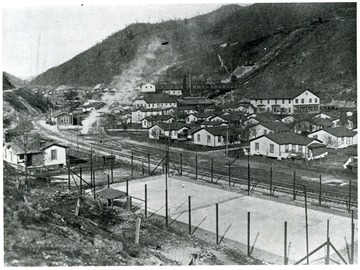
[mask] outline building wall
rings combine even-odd
[[[73,116],[69,114],[63,114],[54,118],[56,125],[66,126],[71,125],[73,125]]]
[[[177,107],[177,103],[175,102],[168,102],[164,103],[160,102],[158,103],[146,103],[145,109],[146,108],[151,109],[155,109],[160,108],[158,109],[169,108],[175,108]]]
[[[66,165],[66,148],[55,145],[52,145],[44,150],[44,164],[45,166],[52,165]],[[51,150],[56,150],[57,152],[57,157],[55,160],[51,160]]]
[[[292,114],[293,112],[293,100],[291,99],[251,99],[250,102],[253,106],[257,108],[257,112],[270,112],[279,114],[281,113]],[[280,106],[280,111],[278,112],[274,112],[273,110],[273,106],[275,105]],[[281,109],[282,107],[283,111]]]
[[[254,140],[250,142],[250,154],[253,155],[263,155],[268,157],[272,157],[280,159],[284,159],[289,157],[292,153],[296,154],[300,154],[305,158],[309,157],[309,151],[308,146],[302,145],[289,144],[285,145],[280,145],[265,137],[261,137],[259,138]],[[270,148],[271,143],[272,144],[274,145],[274,149],[273,153],[271,153]],[[256,150],[256,143],[260,144],[258,150]]]
[[[260,137],[252,141],[250,141],[250,155],[261,155],[269,157],[280,158],[280,145],[277,144],[269,139],[265,137]],[[273,144],[274,146],[274,150],[272,154],[270,151],[270,145]],[[258,143],[258,148],[257,150],[256,145]]]
[[[152,139],[159,139],[160,134],[161,135],[165,135],[164,130],[163,130],[157,126],[154,126],[149,129],[149,138]]]
[[[224,138],[223,140],[222,136],[215,136],[203,129],[193,134],[193,138],[192,140],[194,144],[199,145],[214,147],[223,146],[225,145]],[[199,137],[197,136],[200,135]]]
[[[273,133],[273,131],[265,127],[260,124],[257,125],[252,127],[251,127],[249,131],[249,139],[253,139],[261,136],[264,135],[271,133]]]
[[[180,96],[182,95],[182,90],[164,90],[163,93],[165,93],[169,95]]]
[[[189,123],[187,124],[194,122],[198,121],[197,120],[197,119],[194,115],[190,114],[192,115],[188,115],[186,118],[186,123]]]
[[[143,85],[142,84],[140,91],[143,92],[156,92],[156,88],[155,85],[151,84],[152,83],[148,83]]]
[[[333,135],[323,130],[318,131],[308,135],[312,138],[317,138],[325,144],[330,148],[336,148],[334,149],[346,147],[355,144],[357,144],[357,134],[353,137],[336,137]]]
[[[2,148],[4,149],[3,156],[4,160],[8,162],[8,163],[15,164],[19,164],[18,156],[15,154],[11,148],[7,149],[6,147]]]
[[[137,108],[143,107],[145,108],[147,104],[145,100],[139,99],[141,100],[136,100],[133,102],[133,106]]]
[[[320,100],[317,96],[310,92],[311,91],[306,90],[301,94],[294,99],[293,104],[294,105],[293,109],[293,113],[307,112],[310,113],[319,113],[320,111]],[[313,108],[314,106],[318,107],[314,110]]]

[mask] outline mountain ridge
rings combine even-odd
[[[324,69],[322,84],[318,83],[320,91],[326,91],[330,83],[337,86],[324,96],[331,100],[331,96],[343,91],[344,95],[336,98],[353,98],[356,93],[356,75],[356,63],[339,59],[337,55],[341,55],[346,59],[356,58],[356,18],[356,3],[340,3],[294,4],[255,4],[248,6],[228,5],[206,14],[183,20],[172,20],[154,24],[142,23],[133,24],[119,31],[68,61],[43,73],[32,80],[30,84],[69,85],[80,85],[91,86],[99,83],[103,83],[123,88],[133,96],[136,84],[146,81],[181,81],[184,75],[191,73],[195,81],[214,81],[229,80],[234,71],[247,70],[246,62],[256,62],[261,60],[291,34],[302,30],[306,31],[309,26],[316,26],[315,33],[321,37],[316,41],[309,39],[309,33],[303,35],[306,41],[300,48],[295,42],[295,47],[306,52],[308,49],[323,55],[324,59],[318,58],[311,55],[298,65],[304,67],[294,70],[297,80],[292,80],[290,75],[286,75],[286,69],[281,68],[281,62],[292,62],[291,56],[297,58],[293,61],[298,62],[298,56],[290,48],[288,55],[282,51],[275,64],[271,64],[258,75],[255,82],[250,80],[248,84],[255,89],[265,86],[272,72],[276,75],[271,81],[275,81],[282,77],[279,70],[285,72],[288,82],[281,84],[272,83],[271,92],[278,87],[287,87],[291,83],[298,85],[301,78],[301,71],[305,74],[314,67],[337,65],[338,70]],[[318,31],[317,29],[336,35],[339,39],[331,50],[331,55],[326,55],[326,50],[314,49],[317,43],[325,44],[329,36]],[[343,67],[347,73],[343,77],[338,74]],[[249,87],[243,87],[238,92],[250,91]],[[308,79],[315,80],[320,78],[308,75]],[[338,81],[332,82],[331,77],[339,77]],[[165,40],[169,45],[161,45]],[[344,53],[340,52],[344,48],[348,50]],[[304,79],[304,84],[310,83]],[[311,62],[316,60],[319,64]],[[198,93],[202,95],[210,93]],[[344,35],[340,31],[348,34]],[[350,95],[345,94],[350,91]]]

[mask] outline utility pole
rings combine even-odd
[[[226,132],[227,130],[226,137],[227,135],[226,142],[226,157],[228,157],[228,151],[229,137],[229,129],[227,125]]]

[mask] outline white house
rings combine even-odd
[[[156,91],[156,87],[155,85],[150,83],[145,83],[147,84],[142,85],[140,89],[141,92],[146,93],[150,92],[155,93]]]
[[[250,155],[258,155],[280,159],[284,159],[294,157],[299,157],[309,159],[315,158],[314,153],[309,147],[310,145],[315,143],[319,144],[320,141],[314,138],[310,138],[302,136],[289,132],[285,132],[283,133],[278,133],[263,135],[254,139],[250,141]]]
[[[134,123],[141,123],[142,119],[149,116],[162,115],[164,114],[163,110],[155,109],[150,109],[140,108],[132,112],[131,117],[131,122]]]
[[[166,89],[168,90],[163,90],[163,93],[173,96],[181,96],[182,94],[182,90],[180,89]]]
[[[278,132],[289,132],[290,130],[290,128],[286,126],[287,125],[281,122],[260,122],[249,128],[249,138],[250,140],[257,137],[268,134],[272,134]]]
[[[192,140],[193,144],[212,147],[216,147],[225,146],[226,144],[226,138],[229,137],[229,145],[236,144],[240,143],[239,135],[236,131],[232,130],[227,130],[227,128],[221,127],[204,127],[206,128],[201,128],[196,130],[191,134],[192,136]]]
[[[327,147],[336,149],[346,147],[352,145],[357,144],[357,132],[341,127],[336,127],[334,128],[326,128],[318,130],[309,134],[308,137],[312,138],[316,138],[328,146]]]
[[[264,91],[258,91],[256,96],[250,99],[250,103],[256,108],[257,112],[270,112],[274,114],[283,114],[306,113],[318,113],[320,110],[320,98],[308,89],[304,90],[292,90],[286,89],[286,91],[278,91],[271,93]]]
[[[190,126],[186,125],[187,124],[175,123],[157,123],[155,124],[149,128],[149,138],[152,139],[158,139],[162,136],[166,137],[170,137],[172,139],[187,138],[188,134],[189,129],[190,131]]]
[[[156,123],[158,122],[167,123],[172,123],[176,120],[175,117],[168,115],[156,115],[154,116],[150,116],[143,118],[141,122],[142,122],[142,128],[148,128],[152,126]]]
[[[141,95],[134,100],[133,105],[134,107],[138,108],[143,107],[149,109],[153,109],[176,108],[177,106],[177,101],[175,97],[164,94],[157,94],[143,93],[145,94]]]
[[[25,154],[26,152],[27,160],[27,166],[30,167],[57,166],[66,166],[66,146],[63,146],[55,142],[40,142],[36,140],[32,140],[24,147],[20,143],[14,142],[9,142],[5,143],[4,148],[4,160],[10,164],[24,167],[26,159]]]

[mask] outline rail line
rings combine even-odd
[[[318,183],[311,181],[302,180],[301,177],[295,177],[295,188],[292,179],[286,179],[290,175],[282,175],[285,179],[280,181],[277,179],[271,180],[264,174],[269,172],[259,169],[250,168],[250,181],[248,179],[248,170],[237,166],[231,167],[231,174],[229,179],[229,168],[223,163],[214,160],[212,174],[208,166],[204,166],[202,162],[194,166],[194,157],[188,157],[184,151],[181,162],[180,157],[171,152],[169,155],[173,162],[169,164],[171,174],[179,174],[178,170],[181,165],[182,175],[185,175],[197,181],[203,181],[224,186],[228,186],[234,190],[248,191],[248,187],[249,181],[251,189],[250,192],[257,192],[271,195],[272,196],[281,196],[303,198],[304,194],[303,188],[306,184],[307,192],[307,197],[314,202],[319,201],[320,193],[319,195],[320,188]],[[153,167],[159,165],[165,154],[165,149],[158,147],[139,145],[135,147],[126,143],[117,141],[109,136],[105,136],[101,146],[95,143],[77,141],[66,134],[56,133],[46,129],[34,121],[35,126],[43,132],[54,137],[59,138],[73,144],[78,144],[82,149],[80,150],[90,153],[90,149],[96,152],[116,155],[121,159],[129,161],[132,160],[134,164],[139,165],[147,164]],[[351,185],[351,187],[334,187],[323,184],[321,188],[321,202],[323,206],[327,204],[333,204],[341,207],[345,206],[349,209],[352,207],[357,209],[357,185]],[[148,154],[152,156],[148,160]],[[349,188],[351,193],[349,197]]]

